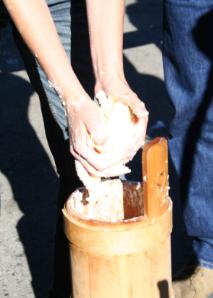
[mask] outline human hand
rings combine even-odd
[[[114,156],[111,156],[110,152],[106,154],[101,154],[103,148],[104,148],[107,138],[107,133],[105,127],[105,121],[103,118],[103,113],[101,113],[100,107],[87,96],[83,96],[78,100],[70,102],[67,102],[65,107],[66,109],[70,139],[70,150],[73,155],[82,165],[89,174],[95,177],[102,177],[117,176],[129,172],[129,169],[124,166],[120,164],[118,165],[116,160]]]
[[[148,112],[146,109],[144,104],[138,97],[131,89],[123,76],[122,79],[112,75],[108,76],[104,75],[101,80],[97,80],[96,87],[95,85],[95,90],[100,97],[102,93],[98,90],[103,90],[106,95],[112,100],[116,102],[120,102],[129,107],[134,125],[130,135],[126,135],[126,143],[121,145],[123,146],[122,152],[124,161],[126,155],[126,160],[131,160],[140,147],[141,148],[145,141],[146,132],[148,120]],[[119,134],[117,137],[119,138]]]
[[[106,139],[106,133],[104,127],[104,123],[103,118],[96,103],[86,96],[81,96],[78,100],[68,101],[65,106],[67,117],[68,123],[68,127],[70,139],[70,150],[76,159],[84,159],[93,166],[96,167],[96,159],[98,155],[98,151],[91,145],[91,138],[93,142],[99,146],[103,145]]]

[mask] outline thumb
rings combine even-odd
[[[122,102],[124,104],[128,106],[133,114],[138,118],[148,117],[149,114],[144,104],[137,96],[137,95],[130,96],[126,95],[122,95],[120,96],[112,96],[113,100]]]
[[[148,118],[149,113],[146,108],[143,102],[141,102],[139,103],[134,105],[133,103],[132,107],[133,113],[139,118]]]

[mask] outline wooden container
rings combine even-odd
[[[124,182],[124,198],[125,220],[114,223],[109,223],[91,220],[84,220],[78,217],[73,213],[68,213],[65,206],[63,210],[64,218],[65,233],[69,241],[70,245],[73,291],[73,298],[155,298],[160,297],[162,298],[173,297],[171,283],[170,235],[172,227],[172,205],[168,195],[168,162],[167,143],[165,139],[158,138],[146,145],[143,151],[143,184]]]

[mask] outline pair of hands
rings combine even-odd
[[[115,147],[110,150],[104,151],[105,144],[107,143],[108,137],[103,116],[98,105],[87,96],[83,96],[78,100],[68,103],[66,107],[70,139],[70,150],[74,157],[82,164],[84,168],[91,176],[100,177],[111,177],[120,175],[129,172],[128,168],[123,165],[132,159],[137,151],[144,143],[148,119],[148,113],[143,103],[130,88],[125,80],[114,79],[106,81],[103,83],[96,83],[95,91],[103,90],[107,96],[109,95],[113,96],[114,100],[122,103],[129,107],[134,116],[135,124],[132,132],[125,141],[125,145],[117,151]]]

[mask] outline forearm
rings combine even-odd
[[[93,64],[94,71],[96,80],[100,80],[100,79],[108,74],[111,76],[118,76],[123,77],[123,59],[122,55],[123,45],[123,33],[124,13],[124,9],[125,5],[124,0],[86,0],[87,4],[87,11],[89,27],[90,38],[91,52]]]
[[[57,91],[63,98],[64,102],[65,101],[81,97],[84,93],[83,89],[76,77],[72,69],[59,38],[48,8],[44,0],[3,0],[8,11],[22,37],[34,55],[36,57],[47,76]]]

